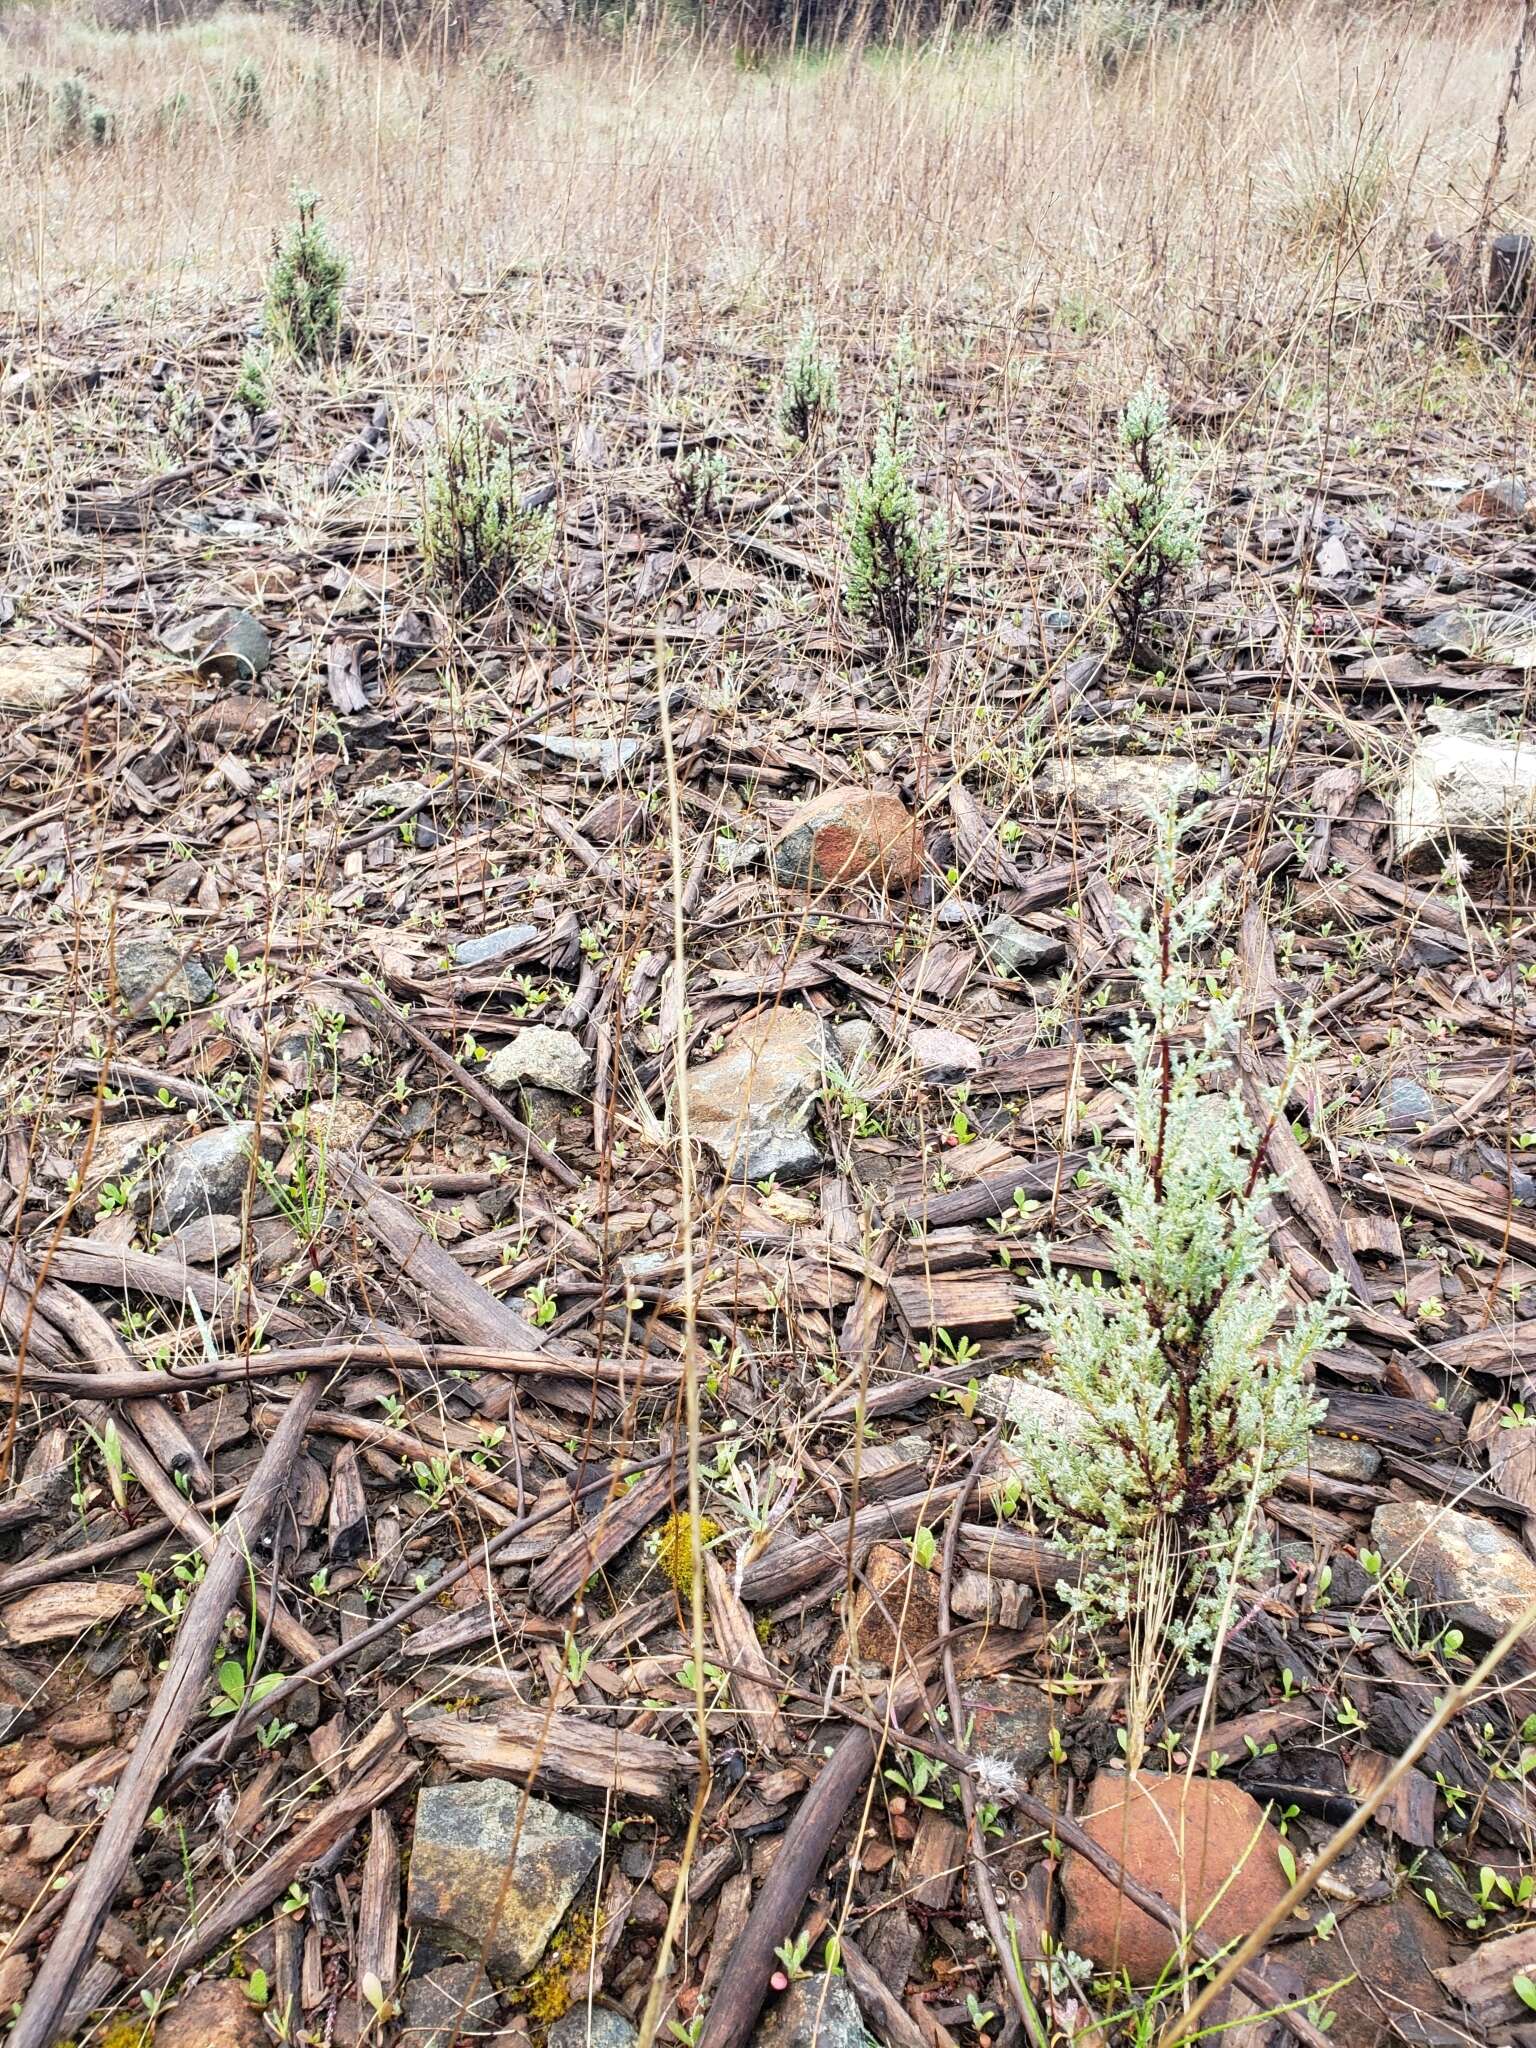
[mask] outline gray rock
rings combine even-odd
[[[550,1939],[597,1860],[602,1838],[591,1824],[497,1779],[430,1786],[419,1793],[406,1902],[406,1920],[445,1953],[484,1958],[494,1978],[519,1981],[537,1965]]]
[[[1026,1682],[1001,1679],[967,1687],[962,1704],[971,1729],[966,1739],[969,1755],[987,1761],[993,1768],[993,1781],[985,1795],[1006,1804],[1006,1779],[1020,1786],[1048,1760],[1052,1728],[1058,1725],[1055,1704],[1045,1692]]]
[[[808,1133],[758,1135],[751,1138],[739,1155],[733,1178],[747,1185],[772,1180],[786,1186],[800,1183],[815,1176],[824,1164],[823,1155]]]
[[[1427,1848],[1419,1852],[1415,1859],[1414,1879],[1420,1888],[1434,1890],[1439,1911],[1453,1920],[1467,1921],[1476,1917],[1481,1910],[1480,1902],[1453,1863],[1439,1849]]]
[[[1507,1160],[1502,1148],[1479,1141],[1478,1156],[1483,1168],[1495,1178],[1507,1184],[1514,1201],[1526,1205],[1536,1204],[1536,1175]]]
[[[590,2008],[583,2000],[550,2027],[547,2036],[547,2048],[633,2048],[638,2039],[637,2030],[625,2016],[608,2007],[593,2004]]]
[[[1350,1483],[1369,1484],[1376,1479],[1382,1464],[1382,1455],[1373,1445],[1314,1434],[1309,1439],[1308,1453],[1302,1471]]]
[[[1536,1565],[1515,1537],[1490,1520],[1429,1501],[1390,1502],[1378,1508],[1372,1520],[1372,1546],[1381,1553],[1385,1570],[1398,1569],[1446,1612],[1457,1626],[1496,1639],[1536,1601]],[[1528,1630],[1521,1642],[1527,1654],[1536,1649],[1536,1631]]]
[[[867,1080],[875,1062],[879,1040],[877,1026],[865,1019],[854,1019],[834,1027],[833,1034],[838,1062],[845,1077],[851,1081],[857,1076]]]
[[[517,924],[461,941],[453,947],[451,956],[455,967],[470,969],[494,965],[525,950],[536,942],[540,935],[536,925]]]
[[[451,2048],[454,2041],[483,2039],[495,2031],[498,2000],[478,1961],[445,1963],[436,1969],[408,1980],[402,1998],[400,2048]]]
[[[771,1998],[751,2037],[752,2048],[865,2048],[865,2036],[860,2011],[846,1975],[816,1973],[791,1983],[775,2000]]]
[[[1145,823],[1149,818],[1160,818],[1181,807],[1199,786],[1202,770],[1196,762],[1160,755],[1134,756],[1076,754],[1047,764],[1037,783],[1061,802],[1069,801],[1085,817]]]
[[[1033,929],[1007,914],[1001,914],[985,925],[980,934],[983,952],[990,966],[1003,976],[1019,976],[1055,965],[1066,957],[1065,942]]]
[[[778,1009],[744,1021],[728,1034],[718,1057],[688,1069],[686,1084],[690,1135],[707,1149],[730,1178],[748,1183],[772,1177],[786,1183],[807,1178],[818,1170],[822,1157],[806,1131],[824,1083],[826,1036],[820,1019],[807,1009]]]
[[[573,766],[583,780],[608,781],[616,779],[640,752],[641,741],[631,737],[617,739],[579,738],[555,734],[539,734],[535,741],[542,751],[556,761]]]
[[[573,1032],[542,1025],[530,1025],[520,1030],[516,1037],[493,1054],[485,1067],[485,1079],[491,1087],[504,1092],[520,1086],[540,1087],[575,1096],[587,1092],[592,1074],[592,1059]]]
[[[170,652],[191,658],[199,674],[234,682],[255,680],[270,667],[272,646],[269,635],[251,613],[231,607],[211,611],[167,630],[162,639]]]
[[[1406,868],[1436,866],[1451,848],[1480,859],[1526,858],[1536,846],[1536,746],[1526,739],[1508,741],[1459,732],[1441,732],[1426,740],[1416,749],[1394,799],[1394,841],[1398,859]]]
[[[980,1381],[977,1402],[979,1412],[1017,1428],[1074,1434],[1083,1412],[1074,1401],[1052,1389],[1012,1375],[995,1373]]]
[[[213,995],[214,983],[197,959],[182,945],[168,937],[119,938],[114,951],[113,968],[119,999],[130,1009],[165,1005],[175,1016],[206,1003]]]
[[[1386,1129],[1391,1132],[1410,1133],[1435,1122],[1441,1111],[1440,1105],[1420,1083],[1408,1077],[1393,1077],[1382,1089],[1379,1102],[1386,1119]]]
[[[238,1213],[253,1177],[252,1158],[258,1134],[254,1123],[239,1122],[214,1129],[173,1147],[155,1184],[153,1199],[157,1228],[173,1232],[200,1216]],[[262,1155],[269,1161],[281,1156],[281,1139],[269,1128],[261,1134]]]
[[[909,1031],[908,1044],[913,1060],[923,1080],[932,1085],[945,1085],[962,1082],[980,1068],[983,1054],[975,1043],[961,1034],[941,1028],[920,1027]]]

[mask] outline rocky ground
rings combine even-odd
[[[851,360],[842,440],[796,456],[772,428],[777,359],[590,321],[567,362],[521,386],[513,430],[561,536],[543,584],[475,634],[437,610],[419,577],[411,514],[433,408],[395,323],[359,334],[343,377],[288,379],[257,422],[227,407],[249,306],[176,340],[123,327],[12,340],[6,430],[54,466],[11,506],[0,638],[2,1352],[12,1387],[0,1576],[0,2008],[23,2007],[16,2040],[234,2048],[265,2041],[628,2047],[662,1966],[661,2038],[691,2046],[1005,2048],[1026,2038],[985,1924],[1009,1914],[1045,2040],[1150,2040],[1109,1970],[1174,1983],[1175,1936],[1123,1892],[1125,1873],[1220,1943],[1254,1925],[1388,1771],[1474,1657],[1535,1599],[1536,1438],[1524,1408],[1536,1334],[1530,754],[1518,746],[1536,648],[1536,564],[1512,453],[1451,412],[1402,432],[1225,388],[1174,391],[1210,510],[1183,651],[1155,675],[1107,662],[1091,567],[1092,501],[1112,458],[1113,410],[1086,396],[1072,337],[1045,321],[998,362],[960,336],[925,362],[917,426],[925,494],[948,511],[955,564],[939,645],[902,667],[840,615],[839,467],[879,360]],[[1120,1776],[1127,1653],[1058,1629],[1069,1558],[1008,1486],[1007,1420],[1042,1401],[1028,1312],[1041,1252],[1088,1272],[1109,1263],[1092,1212],[1095,1146],[1117,1141],[1129,989],[1119,894],[1141,891],[1154,809],[1174,806],[1190,875],[1224,880],[1223,956],[1243,992],[1245,1090],[1286,1072],[1276,1015],[1311,1001],[1325,1049],[1293,1078],[1271,1249],[1299,1299],[1345,1283],[1347,1330],[1318,1371],[1327,1421],[1267,1512],[1280,1567],[1228,1642],[1209,1714],[1193,1678],[1166,1702],[1166,1778]],[[1386,2042],[1536,2041],[1528,1798],[1534,1642],[1426,1750],[1225,2004],[1226,2041]],[[731,479],[718,518],[680,518],[669,465],[700,444],[723,450]],[[685,1360],[697,1324],[703,1577],[687,1525]]]

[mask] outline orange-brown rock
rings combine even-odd
[[[1257,1803],[1236,1786],[1211,1778],[1101,1772],[1092,1784],[1080,1823],[1093,1840],[1123,1864],[1129,1875],[1163,1898],[1218,1945],[1246,1935],[1284,1895],[1287,1885],[1277,1854],[1279,1838]],[[1061,1875],[1067,1904],[1066,1945],[1106,1969],[1124,1970],[1136,1985],[1152,1984],[1176,1952],[1175,1936],[1133,1905],[1080,1855],[1068,1852]]]
[[[936,1641],[939,1632],[938,1581],[934,1571],[916,1562],[909,1547],[879,1543],[871,1549],[864,1570],[864,1578],[854,1596],[851,1624],[842,1654],[880,1663],[889,1669],[921,1653]]]
[[[850,786],[835,786],[802,804],[778,837],[773,851],[773,870],[778,881],[788,888],[811,889],[868,879],[895,887],[910,888],[922,874],[923,830],[898,795]]]
[[[258,2011],[238,1981],[227,1979],[202,1982],[182,1994],[155,2027],[156,2048],[266,2048],[268,2037]]]

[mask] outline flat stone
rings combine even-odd
[[[1457,511],[1480,519],[1496,521],[1522,521],[1528,519],[1532,508],[1530,493],[1524,480],[1514,476],[1498,476],[1472,487],[1458,500]]]
[[[453,2048],[454,2042],[487,2039],[496,2028],[499,2000],[478,1961],[446,1963],[407,1981],[401,2000],[400,2048]]]
[[[637,2029],[625,2016],[609,2007],[594,2004],[589,2008],[584,1999],[548,2029],[547,2048],[633,2048],[638,2039]]]
[[[260,1190],[260,1180],[253,1171],[252,1160],[258,1137],[255,1123],[241,1122],[220,1126],[174,1147],[159,1170],[153,1194],[155,1221],[162,1231],[174,1231],[204,1215],[234,1215],[240,1211],[248,1187]],[[261,1136],[262,1154],[269,1161],[276,1161],[283,1147],[279,1135],[268,1126]]]
[[[539,927],[526,923],[513,925],[461,941],[453,947],[451,957],[454,965],[464,970],[494,965],[527,949],[539,940]]]
[[[537,1965],[549,1941],[596,1861],[602,1841],[593,1825],[497,1779],[426,1787],[418,1796],[406,1902],[406,1920],[447,1954],[485,1960],[494,1979],[519,1981]],[[513,1874],[502,1888],[510,1860]]]
[[[1218,1945],[1243,1938],[1284,1895],[1288,1885],[1278,1859],[1279,1834],[1265,1821],[1263,1809],[1238,1787],[1219,1779],[1141,1773],[1134,1779],[1106,1771],[1096,1776],[1079,1819],[1091,1839],[1121,1862],[1130,1875],[1174,1905]],[[1177,1951],[1173,1934],[1124,1900],[1122,1893],[1081,1857],[1069,1851],[1062,1864],[1062,1885],[1068,1907],[1063,1943],[1105,1969],[1123,1969],[1136,1986],[1153,1983]]]
[[[983,953],[989,965],[1000,975],[1016,977],[1053,966],[1066,958],[1065,942],[1031,928],[1008,914],[1000,914],[983,926],[979,936]]]
[[[1381,1553],[1384,1568],[1400,1570],[1459,1626],[1493,1639],[1501,1635],[1536,1599],[1536,1565],[1513,1535],[1489,1519],[1428,1501],[1387,1502],[1374,1512],[1371,1534],[1372,1547]],[[1536,1630],[1523,1639],[1529,1650],[1536,1651]]]
[[[167,1237],[161,1247],[161,1252],[177,1255],[187,1264],[208,1265],[238,1252],[242,1242],[242,1230],[237,1218],[227,1215],[204,1214],[193,1218]]]
[[[1431,1973],[1450,1965],[1454,1951],[1448,1929],[1416,1898],[1405,1890],[1391,1901],[1364,1906],[1341,1917],[1328,1939],[1287,1944],[1284,1960],[1298,1971],[1310,1996],[1320,1996],[1326,1988],[1353,1973],[1355,1978],[1325,2000],[1325,2009],[1336,2015],[1328,2037],[1342,2048],[1388,2048],[1389,2043],[1415,2039],[1413,2014],[1444,2017],[1450,2004]]]
[[[559,762],[575,767],[582,780],[607,781],[616,779],[640,752],[641,742],[635,738],[580,738],[555,734],[539,734],[535,741],[544,753]]]
[[[29,1862],[41,1865],[54,1863],[71,1845],[77,1836],[78,1828],[44,1813],[35,1817],[29,1825],[25,1847],[22,1853]]]
[[[1197,789],[1203,770],[1191,760],[1151,755],[1095,755],[1076,753],[1069,759],[1058,759],[1045,764],[1037,785],[1062,802],[1070,801],[1080,814],[1092,818],[1143,823],[1177,809]]]
[[[1441,1113],[1441,1106],[1420,1083],[1408,1077],[1393,1077],[1384,1087],[1379,1098],[1379,1106],[1385,1117],[1385,1127],[1390,1132],[1411,1133],[1434,1122]]]
[[[909,889],[921,876],[924,846],[922,829],[898,795],[854,786],[834,786],[801,804],[773,844],[772,864],[775,877],[785,888],[806,889],[868,880]]]
[[[770,1997],[751,2037],[752,2048],[865,2048],[866,2035],[852,1986],[845,1974],[815,1973],[791,1983],[783,1993]]]
[[[1310,1437],[1306,1461],[1301,1471],[1351,1483],[1368,1484],[1377,1479],[1382,1463],[1382,1453],[1370,1444],[1314,1434]]]
[[[234,682],[250,682],[265,673],[271,662],[272,642],[262,625],[249,613],[231,606],[206,612],[189,621],[170,627],[162,637],[167,650],[190,658],[199,674]]]
[[[844,1076],[851,1081],[869,1078],[878,1054],[880,1034],[876,1026],[867,1019],[856,1018],[835,1026],[833,1031],[837,1060]]]
[[[978,1412],[1022,1430],[1075,1434],[1083,1419],[1083,1411],[1076,1402],[1052,1389],[1011,1374],[994,1373],[979,1381],[977,1401]]]
[[[939,1637],[938,1578],[934,1571],[916,1563],[909,1546],[879,1543],[871,1549],[853,1599],[852,1616],[843,1644],[843,1657],[878,1663],[889,1669],[897,1661],[899,1633],[901,1660],[916,1657]]]
[[[113,970],[120,1004],[131,1010],[162,1008],[176,1017],[209,1001],[215,985],[191,948],[167,937],[119,937],[113,953]]]
[[[999,1679],[966,1687],[961,1700],[971,1729],[966,1741],[969,1755],[986,1760],[1022,1786],[1049,1758],[1051,1728],[1059,1725],[1055,1702],[1037,1687],[1024,1682]],[[999,1792],[992,1788],[988,1796],[997,1797]]]
[[[772,1177],[788,1182],[809,1177],[822,1162],[806,1131],[824,1084],[826,1036],[821,1020],[810,1010],[781,1008],[744,1021],[732,1029],[717,1057],[687,1070],[686,1083],[690,1135],[705,1147],[732,1179],[749,1183]]]
[[[1476,859],[1503,860],[1511,850],[1518,859],[1528,855],[1536,838],[1536,745],[1527,740],[1509,741],[1461,732],[1440,732],[1424,740],[1415,751],[1394,799],[1394,841],[1397,858],[1407,868],[1438,867],[1452,848]]]
[[[487,1084],[503,1092],[522,1086],[535,1086],[570,1095],[583,1095],[589,1088],[592,1075],[592,1059],[573,1032],[542,1025],[533,1025],[522,1028],[515,1038],[492,1054],[484,1070]]]
[[[154,2029],[155,2048],[270,2048],[270,2040],[259,2012],[237,1979],[227,1978],[206,1980],[183,1992],[174,2005],[157,2019]]]
[[[982,1065],[982,1052],[973,1041],[958,1033],[943,1028],[919,1027],[908,1032],[908,1045],[914,1062],[923,1080],[931,1085],[944,1085],[962,1082]]]

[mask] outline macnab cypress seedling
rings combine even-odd
[[[535,576],[549,557],[554,526],[547,512],[522,509],[511,452],[503,429],[484,414],[471,414],[443,436],[434,454],[428,474],[418,540],[429,581],[469,616],[479,615],[503,599],[511,590]]]
[[[1168,601],[1184,575],[1198,558],[1202,518],[1188,485],[1182,448],[1171,431],[1166,397],[1148,381],[1130,398],[1120,419],[1119,438],[1127,459],[1113,480],[1100,509],[1100,564],[1109,586],[1109,604],[1123,655],[1133,657],[1148,623]]]
[[[815,319],[807,316],[786,361],[778,411],[779,425],[788,438],[801,445],[810,445],[824,423],[836,414],[839,399],[836,360],[821,351]]]
[[[901,447],[884,424],[877,432],[872,458],[865,473],[845,475],[844,527],[848,551],[843,599],[852,618],[882,627],[897,651],[908,647],[929,622],[946,578],[947,552],[945,526],[938,514],[924,520]]]
[[[1309,1430],[1319,1414],[1308,1383],[1308,1363],[1333,1332],[1333,1300],[1293,1307],[1281,1278],[1260,1276],[1269,1243],[1263,1208],[1275,1185],[1264,1173],[1269,1131],[1285,1110],[1278,1091],[1258,1132],[1243,1112],[1230,1062],[1238,1009],[1230,993],[1197,1011],[1204,983],[1193,950],[1211,928],[1215,891],[1181,899],[1175,886],[1172,824],[1158,848],[1156,908],[1145,918],[1123,904],[1145,1013],[1128,1030],[1133,1073],[1119,1091],[1132,1136],[1128,1151],[1101,1153],[1097,1168],[1108,1198],[1097,1214],[1114,1260],[1114,1284],[1045,1269],[1036,1324],[1048,1343],[1050,1387],[1076,1404],[1072,1425],[1028,1426],[1017,1444],[1024,1495],[1086,1560],[1082,1583],[1059,1591],[1091,1623],[1135,1622],[1149,1557],[1164,1559],[1169,1611],[1161,1629],[1168,1648],[1194,1662],[1210,1651],[1230,1589],[1252,1578],[1265,1557],[1257,1507],[1305,1456]]]
[[[340,339],[346,262],[332,247],[318,217],[319,197],[312,192],[297,195],[298,222],[276,249],[266,291],[263,325],[272,346],[304,363],[315,364],[333,357]]]

